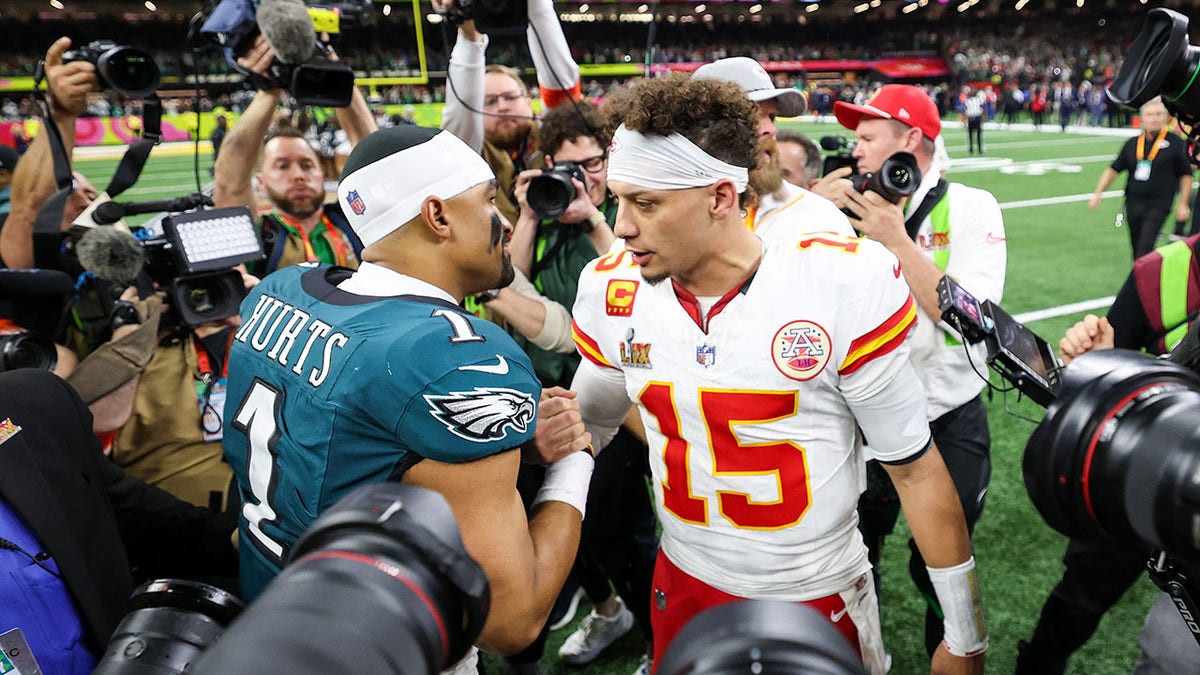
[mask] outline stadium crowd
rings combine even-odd
[[[951,278],[981,300],[1002,300],[1008,252],[1002,211],[992,193],[948,179],[942,119],[960,115],[972,131],[970,152],[984,153],[981,122],[1126,126],[1103,96],[1125,45],[1100,44],[1076,22],[1023,22],[998,35],[993,24],[924,25],[909,21],[866,46],[849,24],[802,44],[786,37],[793,25],[664,25],[649,61],[700,67],[655,78],[580,78],[580,65],[647,61],[645,46],[612,34],[611,26],[562,24],[551,0],[528,0],[529,36],[494,40],[469,19],[443,24],[445,43],[427,54],[438,83],[350,89],[349,102],[316,113],[278,84],[212,86],[196,100],[175,88],[159,102],[131,100],[101,89],[94,64],[62,58],[75,43],[58,25],[7,16],[16,38],[0,54],[0,75],[29,76],[43,60],[47,91],[40,133],[0,152],[0,341],[35,340],[48,352],[34,374],[0,361],[0,448],[30,455],[0,472],[0,596],[23,602],[0,616],[0,658],[14,633],[47,673],[88,673],[98,663],[137,582],[162,575],[202,579],[250,602],[269,597],[312,523],[360,486],[396,481],[440,493],[490,590],[490,610],[444,672],[481,673],[483,650],[513,673],[541,673],[550,633],[572,625],[556,656],[570,666],[591,663],[625,634],[637,631],[637,674],[665,663],[671,643],[700,613],[748,598],[809,606],[866,673],[887,673],[892,659],[880,623],[881,549],[904,510],[910,571],[927,617],[918,633],[933,673],[982,673],[990,644],[972,544],[993,469],[983,381],[970,371],[985,355],[939,318],[938,283]],[[80,118],[141,116],[161,104],[162,114],[219,113],[208,196],[260,254],[221,264],[202,288],[178,262],[165,265],[144,237],[103,244],[99,207],[126,188],[120,175],[103,191],[70,169]],[[175,55],[187,17],[91,18],[85,31],[154,52],[164,76],[232,74],[222,55]],[[838,80],[762,66],[776,61],[878,60],[898,56],[940,56],[950,74],[902,84],[869,69]],[[857,142],[849,165],[822,176],[812,140],[777,129],[776,119],[827,115]],[[409,71],[418,55],[384,48],[391,32],[362,26],[362,43],[345,58],[360,73]],[[853,182],[903,151],[921,172],[913,192],[897,199]],[[1069,655],[1049,649],[1022,644],[1018,673],[1064,673]],[[1111,344],[1111,327],[1091,316],[1062,347],[1072,355]],[[1162,639],[1144,648],[1144,662],[1181,673],[1195,654]],[[278,50],[259,35],[233,55],[240,69],[264,75]],[[41,117],[33,96],[4,96],[0,122]],[[438,129],[390,106],[445,103]],[[45,516],[38,505],[61,501],[69,507]],[[572,624],[582,596],[592,608]],[[464,562],[438,570],[462,575]]]

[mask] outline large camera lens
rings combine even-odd
[[[172,309],[185,324],[193,326],[230,317],[238,312],[239,306],[246,293],[241,274],[234,270],[219,271],[182,276],[173,280],[170,290]]]
[[[1200,85],[1197,81],[1197,71],[1200,64],[1200,49],[1189,44],[1187,17],[1170,9],[1156,8],[1150,10],[1140,33],[1126,54],[1121,68],[1108,91],[1109,97],[1119,103],[1137,108],[1160,94],[1177,115],[1193,116],[1200,115]]]
[[[152,57],[146,52],[126,46],[117,46],[102,53],[96,61],[96,66],[100,76],[110,87],[131,98],[143,98],[155,92],[160,84],[160,72]]]
[[[24,332],[19,333],[0,335],[0,372],[19,369],[28,369],[53,370],[57,363],[57,354],[54,344],[50,338],[38,333]]]
[[[921,173],[914,155],[907,152],[897,152],[885,160],[879,170],[872,174],[866,185],[866,189],[876,192],[892,203],[897,203],[903,198],[913,195],[921,182]]]
[[[157,580],[144,583],[135,590],[130,600],[131,611],[121,621],[92,675],[168,675],[188,672],[199,655],[222,634],[225,628],[246,606],[231,594],[203,583],[180,580]]]
[[[360,487],[317,519],[292,550],[293,560],[195,667],[194,673],[232,675],[356,673],[433,674],[462,658],[478,635],[487,614],[489,594],[486,575],[464,551],[449,504],[435,492],[395,482]]]
[[[815,610],[804,605],[774,601],[743,601],[723,605],[704,611],[689,622],[671,643],[657,669],[660,675],[731,675],[749,673],[768,675],[791,675],[797,673],[820,675],[865,675],[865,670],[855,650],[830,622]]]
[[[560,217],[576,197],[576,189],[572,181],[576,180],[586,185],[585,179],[579,166],[571,162],[562,162],[530,180],[526,200],[540,219],[554,219]]]
[[[1069,536],[1116,545],[1157,547],[1187,562],[1200,561],[1200,481],[1194,480],[1200,473],[1200,376],[1178,365],[1123,350],[1104,350],[1083,354],[1066,369],[1060,394],[1028,442],[1023,464],[1026,487],[1039,512],[1050,526]]]

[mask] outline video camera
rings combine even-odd
[[[205,584],[162,579],[140,586],[131,597],[131,611],[120,623],[94,673],[100,675],[191,673],[201,675],[367,673],[427,675],[439,672],[463,658],[481,630],[489,610],[490,594],[486,575],[465,551],[450,506],[440,494],[419,487],[388,482],[360,487],[317,518],[293,548],[289,563],[249,608],[230,594]]]
[[[144,297],[158,288],[166,292],[172,316],[185,326],[191,327],[236,315],[245,292],[242,276],[233,266],[262,260],[266,257],[250,211],[244,207],[212,209],[210,197],[200,194],[169,200],[138,203],[120,203],[97,199],[68,232],[82,268],[121,288],[142,277],[139,290]],[[154,230],[146,226],[131,230],[115,225],[124,215],[167,211]],[[107,316],[110,309],[105,298],[99,298],[100,306],[91,311],[81,308],[85,317]]]
[[[1027,442],[1022,465],[1027,493],[1047,524],[1067,536],[1123,547],[1146,547],[1150,579],[1172,598],[1199,643],[1200,629],[1193,617],[1199,617],[1192,580],[1200,570],[1200,466],[1200,433],[1194,420],[1200,417],[1200,375],[1178,364],[1122,349],[1097,350],[1080,355],[1063,371],[1049,345],[990,301],[981,303],[946,276],[937,287],[944,320],[956,326],[967,341],[986,341],[989,363],[1002,376],[1048,411]]]
[[[1060,386],[1059,375],[1061,367],[1053,350],[1048,343],[1021,324],[999,306],[988,300],[981,303],[947,275],[942,277],[937,287],[939,305],[943,320],[956,328],[966,342],[973,344],[984,342],[987,348],[986,363],[1020,391],[1042,406],[1048,406],[1054,399]]]
[[[823,159],[822,176],[827,175],[843,167],[855,168],[857,163],[852,155],[858,142],[839,135],[827,135],[820,138],[819,143],[820,147],[829,154]]]
[[[350,105],[354,84],[354,72],[348,65],[328,59],[326,45],[317,39],[317,31],[335,36],[364,23],[369,19],[370,0],[342,0],[335,2],[306,2],[302,0],[220,0],[199,31],[225,53],[227,62],[251,84],[260,89],[285,88],[301,105],[343,107]],[[266,75],[251,72],[237,64],[237,55],[260,33],[277,55]]]
[[[437,12],[447,19],[447,23],[456,26],[467,20],[473,20],[480,31],[487,33],[498,33],[525,32],[528,21],[527,0],[453,0]]]
[[[578,180],[581,184],[586,185],[583,167],[573,161],[555,162],[552,168],[543,170],[541,174],[532,178],[529,183],[526,200],[540,219],[555,219],[562,215],[577,195],[573,180]]]
[[[1149,11],[1142,29],[1130,48],[1126,51],[1123,64],[1107,92],[1109,98],[1120,104],[1137,108],[1160,95],[1168,111],[1187,127],[1189,154],[1193,164],[1200,164],[1200,87],[1197,83],[1197,75],[1200,70],[1200,48],[1190,44],[1188,33],[1189,20],[1187,16],[1167,8],[1154,8]]]
[[[160,70],[151,56],[146,52],[108,40],[97,40],[79,48],[65,52],[62,57],[64,63],[80,61],[89,62],[95,65],[100,86],[104,89],[111,89],[130,98],[140,99],[148,97],[156,92],[160,83]]]

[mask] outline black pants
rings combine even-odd
[[[1135,582],[1146,568],[1150,551],[1117,548],[1075,539],[1070,539],[1063,560],[1066,570],[1043,606],[1034,634],[1028,643],[1022,642],[1019,646],[1016,673],[1023,675],[1062,674],[1065,670],[1068,658],[1091,637],[1102,617]]]
[[[967,124],[969,143],[969,153],[973,154],[977,147],[980,154],[984,152],[982,137],[982,117],[968,117]]]
[[[1169,211],[1158,208],[1147,208],[1137,204],[1132,204],[1127,198],[1126,205],[1126,219],[1129,230],[1133,258],[1136,259],[1154,250],[1158,236]]]
[[[594,604],[609,597],[609,582],[635,618],[638,626],[647,642],[651,640],[650,607],[652,580],[658,545],[655,516],[646,481],[649,472],[647,447],[623,427],[610,444],[598,454],[588,495],[587,514],[582,526],[580,550],[573,573]]]
[[[970,532],[981,515],[991,471],[990,434],[987,423],[987,410],[981,396],[976,396],[965,404],[944,414],[930,423],[932,435],[955,485]],[[859,502],[860,529],[868,548],[868,554],[876,569],[885,537],[891,532],[900,508],[899,500],[880,492],[873,495],[870,488]],[[925,625],[925,641],[927,652],[931,655],[941,642],[943,635],[941,611],[923,559],[914,541],[910,539],[909,574],[928,604]],[[876,572],[876,589],[879,594],[879,576]]]

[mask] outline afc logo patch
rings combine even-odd
[[[610,316],[630,316],[639,284],[637,280],[613,279],[608,282],[605,298],[606,314]]]
[[[359,194],[356,190],[350,190],[346,196],[346,200],[349,206],[356,215],[363,215],[365,212],[365,203]]]
[[[829,360],[832,348],[831,341],[826,331],[816,323],[805,320],[798,320],[787,323],[777,331],[772,340],[771,355],[778,370],[788,378],[801,381],[811,380],[821,373]]]

